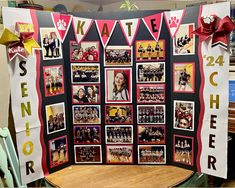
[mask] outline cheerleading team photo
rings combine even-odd
[[[105,126],[106,144],[132,144],[133,142],[133,126],[131,125],[107,125]]]
[[[108,103],[131,103],[132,101],[132,69],[130,68],[106,68],[105,71],[105,102]]]
[[[50,167],[52,168],[58,166],[67,162],[68,162],[68,147],[67,136],[61,136],[63,137],[59,137],[52,140],[49,140],[49,147],[50,163]]]
[[[193,93],[195,90],[195,67],[194,63],[174,63],[173,66],[173,92],[186,93]]]
[[[126,46],[108,46],[105,48],[104,55],[104,65],[107,66],[132,66],[133,59],[132,52],[132,47]]]
[[[195,53],[195,35],[192,33],[195,29],[194,23],[189,23],[191,24],[181,24],[174,38],[173,43],[173,55],[194,55]]]
[[[64,81],[63,70],[63,66],[61,65],[57,65],[59,66],[45,66],[43,67],[44,83],[44,87],[45,95],[46,97],[51,96],[59,95],[64,93]]]
[[[137,105],[137,123],[140,124],[165,124],[165,105]]]
[[[136,61],[160,61],[165,60],[165,40],[161,40],[157,41],[153,40],[144,40],[142,41],[136,41]]]
[[[99,145],[76,145],[78,146],[74,146],[75,163],[102,163],[102,155],[101,146]]]
[[[166,146],[164,145],[138,145],[138,164],[166,164]]]
[[[157,125],[138,125],[137,132],[138,130],[138,136],[137,138],[138,144],[165,144],[165,126]]]
[[[165,63],[163,62],[156,62],[152,63],[136,63],[136,79],[137,83],[161,83],[165,82]]]
[[[99,42],[97,41],[83,41],[79,44],[76,43],[76,41],[70,41],[70,61],[73,62],[99,62]]]
[[[79,125],[81,126],[74,126],[74,144],[100,144],[101,142],[101,130],[100,126],[96,125],[92,126],[83,126]]]
[[[176,101],[175,99],[174,104],[174,128],[177,129],[185,130],[189,131],[193,131],[194,129],[194,102],[190,101]]]
[[[73,108],[73,124],[100,124],[101,120],[100,109],[100,105],[74,105]]]
[[[94,83],[100,83],[100,66],[99,64],[95,64],[79,63],[71,63],[71,79],[73,84]]]
[[[131,105],[106,105],[105,108],[106,116],[105,120],[106,124],[132,124],[133,122],[133,106]]]
[[[181,163],[187,165],[193,166],[194,146],[194,141],[193,137],[182,136],[178,135],[174,135],[174,140],[173,157],[173,161],[179,163]]]
[[[57,132],[62,131],[66,129],[65,112],[65,110],[64,103],[55,103],[57,104],[46,105],[45,108],[46,112],[47,130],[47,134],[51,134]]]
[[[106,145],[106,154],[107,164],[132,164],[133,162],[133,145]]]
[[[165,103],[165,84],[137,84],[137,103],[141,104],[142,103]]]

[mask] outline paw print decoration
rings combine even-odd
[[[62,30],[65,31],[66,30],[66,26],[67,26],[64,20],[63,19],[59,19],[57,23],[55,24],[57,24],[57,28],[58,30]]]
[[[176,16],[171,16],[170,20],[169,21],[169,26],[170,28],[177,27],[179,23],[179,19],[176,18]]]

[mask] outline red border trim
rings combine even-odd
[[[42,110],[42,97],[40,89],[40,66],[41,60],[40,55],[40,51],[36,50],[38,51],[35,51],[36,59],[36,68],[37,72],[36,77],[36,88],[38,95],[39,104],[38,105],[38,115],[41,126],[40,129],[40,139],[42,150],[42,159],[41,163],[44,174],[44,175],[48,175],[49,174],[47,165],[46,160],[46,155],[47,157],[46,150],[46,146],[44,140],[44,127],[45,127],[43,122],[41,110]],[[33,23],[34,29],[34,33],[33,37],[37,42],[38,40],[38,25],[36,11],[31,9],[30,12]]]
[[[203,66],[203,62],[201,50],[202,42],[201,37],[199,37],[198,50],[198,55],[200,68],[201,78],[201,83],[199,91],[200,108],[200,112],[198,126],[197,132],[198,150],[196,163],[197,167],[197,171],[200,172],[201,172],[200,158],[201,156],[202,149],[201,132],[204,115],[205,108],[203,94],[204,86],[205,82]],[[201,5],[200,7],[198,19],[198,28],[201,24],[200,19],[202,12],[202,10],[203,6]]]

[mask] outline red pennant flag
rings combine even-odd
[[[184,18],[185,10],[184,8],[183,10],[179,10],[171,11],[164,12],[165,21],[172,38],[173,39],[179,28],[182,22],[183,16]]]
[[[52,19],[55,27],[59,35],[61,42],[63,42],[66,36],[69,29],[69,27],[71,23],[72,17],[71,15],[67,15],[56,13],[51,13]]]
[[[115,20],[95,20],[95,21],[99,35],[102,43],[104,47],[106,47],[115,27],[117,21]]]
[[[157,14],[151,15],[144,18],[142,18],[142,19],[146,26],[149,31],[154,39],[157,41],[158,41],[160,35],[162,23],[163,15],[163,13],[159,13]]]
[[[131,46],[138,30],[140,22],[140,19],[138,18],[136,19],[131,19],[119,20],[119,23],[124,35],[129,46]]]

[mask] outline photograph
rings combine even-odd
[[[70,61],[73,62],[99,62],[99,50],[100,52],[99,46],[99,42],[97,41],[82,41],[81,43],[77,44],[76,41],[70,41]]]
[[[137,123],[140,124],[165,124],[165,105],[137,105]]]
[[[108,124],[133,124],[133,106],[131,105],[105,105],[105,114],[106,112],[105,123]]]
[[[45,66],[43,67],[44,85],[45,96],[47,97],[52,96],[63,94],[64,94],[64,81],[63,70],[63,66],[61,65],[57,65],[59,66]]]
[[[131,125],[106,125],[105,128],[106,144],[133,144],[133,126]]]
[[[195,92],[195,64],[191,62],[191,63],[186,62],[184,63],[173,63],[173,92],[187,93],[191,93]]]
[[[92,125],[94,126],[74,126],[74,144],[101,144],[101,127],[97,125]]]
[[[166,146],[164,145],[138,145],[138,164],[166,164]]]
[[[137,103],[141,104],[142,103],[151,103],[158,104],[165,103],[165,84],[138,84],[136,85],[137,89],[136,95],[137,99]]]
[[[165,126],[157,125],[138,125],[137,131],[138,137],[137,135],[137,140],[138,144],[165,144]]]
[[[187,165],[193,166],[194,158],[194,141],[193,137],[182,136],[178,135],[174,135],[174,140],[173,157],[173,161],[179,163],[181,163]]]
[[[72,78],[71,79],[73,84],[77,84],[86,83],[84,84],[91,83],[100,83],[100,65],[98,64],[94,64],[76,63],[71,63],[71,74]]]
[[[190,101],[176,101],[175,99],[174,104],[174,120],[173,124],[175,129],[179,129],[183,130],[194,131],[194,102]]]
[[[86,84],[82,85],[72,85],[72,103],[75,104],[83,103],[84,104],[99,104],[100,102],[100,85],[97,85]]]
[[[133,162],[133,145],[106,145],[106,160],[107,164],[132,164]]]
[[[54,104],[48,105],[45,106],[46,114],[47,130],[47,134],[51,134],[57,132],[62,131],[66,129],[65,109],[64,103],[58,103]]]
[[[105,71],[105,102],[108,103],[131,103],[132,101],[132,69],[130,68],[106,68]]]
[[[136,82],[139,83],[161,83],[165,82],[165,63],[163,62],[156,62],[152,63],[136,63]]]
[[[195,53],[195,35],[192,33],[195,29],[194,23],[191,23],[187,24],[181,24],[173,40],[173,55],[194,55]]]
[[[75,162],[76,164],[81,163],[102,163],[102,153],[101,146],[99,145],[85,145],[77,146],[79,145],[75,146],[74,147]]]
[[[104,55],[104,66],[132,66],[133,58],[132,51],[132,47],[128,46],[108,46],[105,48]]]
[[[165,60],[165,40],[157,40],[159,41],[153,40],[142,40],[140,41],[136,41],[136,61],[160,61]]]
[[[68,147],[67,136],[61,136],[63,137],[56,138],[52,140],[49,140],[49,146],[50,164],[50,168],[52,168],[60,165],[69,161],[68,158]]]
[[[100,106],[101,105],[74,105],[73,108],[73,124],[99,124],[101,123]]]
[[[61,42],[58,36],[57,35],[56,28],[40,28],[41,45],[42,53],[43,60],[48,60],[61,59],[63,58],[62,53],[62,47]]]

